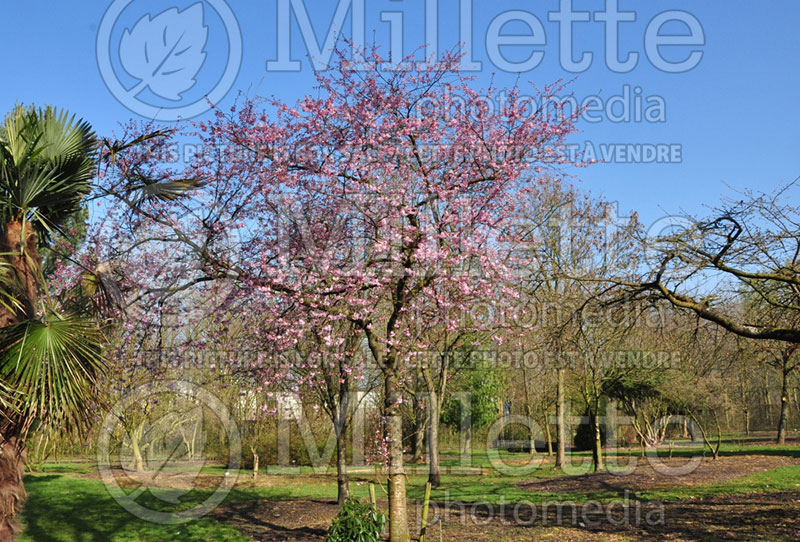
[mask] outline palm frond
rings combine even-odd
[[[186,178],[187,179],[164,180],[159,181],[147,179],[139,178],[137,182],[131,186],[129,190],[132,195],[131,200],[134,206],[138,206],[145,202],[151,202],[155,200],[170,201],[177,199],[194,189],[202,186],[202,182],[196,179]]]
[[[15,268],[9,262],[4,259],[11,254],[0,252],[0,310],[4,310],[11,314],[15,314],[23,309],[24,305],[20,297],[24,294],[24,286],[21,282]]]
[[[82,280],[80,285],[81,291],[79,298],[84,306],[92,311],[92,314],[102,315],[108,317],[124,310],[124,297],[117,274],[107,261],[98,265],[93,269],[85,269],[82,275]]]
[[[0,135],[0,203],[7,219],[30,219],[42,233],[47,235],[68,216],[77,211],[83,198],[90,191],[90,181],[96,170],[97,142],[89,124],[54,108],[37,109],[19,106],[6,116]]]
[[[111,141],[107,139],[102,139],[102,145],[107,152],[105,156],[108,161],[113,165],[116,161],[119,154],[129,149],[150,141],[167,138],[172,130],[164,129],[160,129],[145,133],[129,141],[119,140]]]
[[[13,416],[12,432],[27,427],[34,421],[60,425],[64,427],[83,427],[91,408],[98,377],[105,371],[106,363],[102,352],[104,336],[93,321],[78,316],[62,316],[50,313],[45,319],[26,321],[0,329],[0,380],[5,388],[12,389],[15,393],[3,398],[20,413]]]

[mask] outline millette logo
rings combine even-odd
[[[141,0],[115,0],[107,10],[98,28],[96,53],[99,69],[105,83],[113,95],[130,110],[148,119],[168,121],[194,117],[207,111],[213,103],[219,102],[232,87],[238,74],[242,58],[242,39],[238,22],[225,0],[210,0],[183,5],[172,5],[165,8],[163,4]]]

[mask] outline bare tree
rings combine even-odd
[[[797,355],[800,345],[792,343],[774,343],[768,342],[773,344],[768,344],[758,350],[762,358],[767,365],[778,370],[781,378],[780,408],[780,412],[778,420],[776,443],[783,445],[786,441],[786,428],[787,424],[789,401],[789,376],[800,367],[800,356]]]
[[[666,300],[675,306],[685,309],[742,337],[800,343],[800,235],[800,208],[795,204],[800,188],[799,179],[769,194],[745,191],[739,199],[723,201],[722,206],[713,209],[710,217],[701,219],[686,214],[676,219],[676,225],[663,235],[639,238],[653,263],[636,282],[610,276],[611,281],[626,288],[626,296],[648,296]],[[742,293],[756,296],[770,311],[745,311],[739,301]]]

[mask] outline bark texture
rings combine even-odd
[[[39,277],[40,257],[37,250],[38,238],[32,224],[26,221],[11,221],[6,223],[0,239],[0,251],[2,258],[9,266],[4,272],[12,275],[6,277],[6,294],[19,301],[21,306],[12,311],[0,306],[0,327],[5,327],[35,316],[39,290]],[[28,426],[30,420],[17,420],[13,414],[8,414],[0,426],[0,542],[13,542],[20,528],[16,520],[27,497],[23,482],[25,447],[23,442],[18,437]]]

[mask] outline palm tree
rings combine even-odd
[[[61,110],[18,106],[6,116],[0,128],[0,542],[14,540],[17,529],[15,519],[26,497],[22,479],[25,449],[24,440],[29,430],[39,425],[82,428],[93,403],[95,385],[105,366],[102,354],[103,338],[99,326],[88,314],[64,310],[50,297],[42,272],[42,261],[39,250],[81,208],[97,169],[98,145],[90,126]]]

